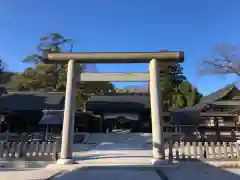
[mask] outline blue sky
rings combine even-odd
[[[9,70],[14,71],[21,71],[29,65],[21,64],[21,60],[28,55],[35,52],[35,47],[38,43],[41,36],[47,33],[57,31],[63,34],[64,36],[74,38],[75,44],[74,51],[154,51],[158,51],[162,49],[185,51],[184,72],[189,81],[195,85],[202,93],[207,94],[229,83],[237,81],[237,76],[226,76],[198,77],[197,72],[197,66],[200,59],[204,56],[208,56],[210,52],[217,43],[227,43],[235,45],[239,43],[240,39],[240,24],[239,26],[240,13],[239,9],[240,5],[240,0],[203,0],[199,1],[187,0],[83,0],[43,0],[39,1],[29,0],[0,0],[0,55],[7,64]],[[123,64],[119,65],[97,65],[98,71],[129,71],[134,72],[143,71],[147,71],[147,64],[142,64],[128,65]],[[126,83],[118,85],[121,86],[126,85]]]

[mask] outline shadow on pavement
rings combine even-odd
[[[237,168],[227,169],[222,168],[211,165],[203,161],[197,160],[192,160],[190,161],[181,161],[179,162],[175,165],[171,167],[164,166],[159,168],[157,171],[159,175],[163,177],[162,179],[167,180],[216,180],[239,180],[240,178],[240,167],[238,170]]]
[[[54,179],[59,180],[71,180],[75,179],[94,180],[113,180],[111,179],[120,180],[131,180],[135,179],[140,180],[147,180],[145,179],[154,180],[161,180],[160,176],[158,174],[155,169],[147,169],[143,167],[139,166],[117,166],[113,165],[115,166],[94,166],[82,167],[66,173],[54,177]]]
[[[85,166],[63,174],[58,175],[53,179],[60,180],[76,179],[93,180],[99,180],[103,179],[106,180],[110,179],[123,180],[128,180],[132,179],[145,180],[147,179],[152,180],[240,180],[240,171],[236,169],[232,169],[228,170],[212,166],[201,161],[197,161],[180,162],[175,165],[171,166],[153,167],[149,167],[138,165],[132,166],[134,165],[129,165],[121,166],[117,165],[107,166]]]

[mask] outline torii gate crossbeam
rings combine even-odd
[[[139,52],[131,53],[133,52],[125,53],[48,53],[45,58],[45,63],[53,64],[56,63],[68,63],[67,80],[65,101],[64,116],[62,135],[61,156],[57,163],[60,164],[68,164],[73,163],[72,156],[72,149],[74,128],[74,124],[76,100],[76,90],[75,86],[78,75],[76,69],[76,63],[149,63],[149,69],[150,91],[151,112],[152,130],[153,152],[153,158],[158,161],[159,160],[163,160],[165,158],[164,153],[164,148],[163,129],[162,124],[163,124],[161,103],[160,82],[159,77],[160,79],[159,68],[158,63],[165,63],[170,64],[178,62],[182,62],[184,59],[184,52],[173,52],[165,51],[163,52]]]

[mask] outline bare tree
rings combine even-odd
[[[220,44],[215,47],[213,53],[214,51],[214,55],[212,58],[208,59],[202,59],[199,66],[199,71],[201,75],[222,74],[235,74],[238,76],[240,76],[240,47],[238,46],[232,46],[225,44]]]

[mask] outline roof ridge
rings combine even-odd
[[[232,90],[235,86],[236,87],[235,83],[230,83],[232,84],[229,84],[225,86],[224,87],[217,90],[218,91],[213,92],[208,95],[203,97],[204,99],[204,97],[208,97],[214,94],[221,92],[225,90],[229,90],[226,92],[229,93],[231,89]]]
[[[218,89],[217,91],[213,92],[208,95],[203,97],[198,104],[197,104],[192,107],[197,108],[201,108],[201,109],[205,107],[207,104],[220,99],[227,95],[228,94],[232,91],[232,89],[236,88],[236,84],[234,83],[232,83],[227,85],[222,88]]]

